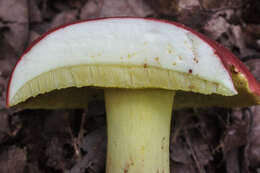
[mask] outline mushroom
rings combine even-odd
[[[172,110],[187,107],[218,106],[230,107],[235,106],[248,106],[260,103],[260,85],[244,65],[230,52],[225,48],[201,34],[189,28],[177,23],[163,20],[139,18],[105,18],[78,22],[55,29],[45,34],[28,48],[17,63],[10,78],[6,102],[8,106],[19,106],[27,108],[86,108],[89,101],[94,99],[105,98],[107,117],[108,138],[106,172],[111,173],[127,172],[132,173],[140,172],[145,173],[169,173],[169,148],[170,126]]]

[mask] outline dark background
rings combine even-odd
[[[116,16],[129,16],[152,17],[173,20],[187,25],[219,42],[227,47],[239,57],[243,62],[247,64],[253,74],[260,80],[260,0],[255,0],[0,0],[0,173],[57,173],[61,172],[72,173],[99,173],[105,171],[106,129],[104,102],[91,102],[88,110],[27,110],[7,109],[5,105],[5,99],[7,83],[12,68],[23,51],[31,42],[50,29],[71,22],[90,18]],[[171,170],[175,173],[260,173],[260,107],[255,106],[248,108],[227,109],[219,108],[187,109],[175,112],[174,120],[172,124],[171,155]]]

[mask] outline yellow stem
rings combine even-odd
[[[107,89],[105,92],[105,96],[107,116],[108,132],[108,138],[106,172],[109,173],[169,173],[169,147],[170,129],[172,106],[175,93],[171,91],[157,89],[137,90],[115,89]]]

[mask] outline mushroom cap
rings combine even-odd
[[[103,87],[133,89],[154,88],[172,90],[176,91],[174,108],[212,106],[222,106],[226,107],[239,106],[247,106],[260,103],[260,85],[242,62],[237,59],[232,53],[218,43],[195,31],[178,23],[162,20],[147,18],[107,18],[83,21],[63,26],[48,32],[33,43],[20,58],[13,71],[9,82],[6,102],[8,106],[18,105],[28,108],[76,108],[87,107],[88,101],[103,98]]]

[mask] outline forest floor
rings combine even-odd
[[[90,102],[88,110],[32,110],[10,109],[5,106],[6,89],[11,70],[21,54],[30,43],[44,33],[52,28],[72,22],[85,19],[114,16],[128,16],[151,17],[172,20],[182,23],[208,36],[224,45],[237,55],[249,68],[258,80],[260,80],[260,1],[256,0],[128,0],[122,1],[118,0],[0,0],[0,173],[57,173],[61,172],[72,173],[105,173],[106,141],[106,120],[104,103],[100,101]],[[172,127],[170,149],[171,173],[260,173],[260,106],[233,109],[215,108],[186,109],[173,112],[174,116]]]

